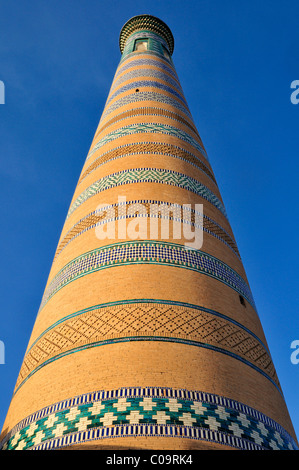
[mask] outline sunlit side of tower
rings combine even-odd
[[[140,15],[130,19],[121,30],[120,39],[121,58],[97,129],[75,190],[59,241],[41,304],[23,361],[1,436],[2,449],[90,449],[297,449],[296,438],[242,262],[210,162],[191,115],[172,61],[174,42],[171,31],[164,22],[150,15]]]

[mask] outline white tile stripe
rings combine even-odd
[[[222,444],[244,450],[262,450],[263,447],[248,440],[229,435],[222,432],[200,428],[194,428],[186,426],[156,425],[140,424],[142,425],[123,425],[91,429],[87,431],[82,431],[71,434],[61,438],[52,439],[40,444],[31,447],[29,450],[48,450],[81,443],[94,440],[99,440],[107,438],[112,438],[136,436],[154,436],[178,438],[184,438],[198,440],[203,440]]]

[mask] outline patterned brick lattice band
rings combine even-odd
[[[140,142],[138,143],[128,144],[117,147],[107,152],[103,153],[93,161],[90,164],[86,169],[80,178],[78,184],[80,184],[93,170],[106,163],[117,158],[124,158],[130,155],[145,155],[150,154],[164,156],[168,156],[185,161],[196,167],[203,172],[216,184],[215,178],[211,170],[195,155],[178,146],[170,144],[154,142]]]
[[[135,300],[95,306],[85,310],[76,312],[60,320],[45,331],[31,346],[24,359],[16,385],[16,390],[21,387],[28,378],[46,365],[67,355],[87,348],[103,346],[114,342],[137,341],[163,341],[183,343],[212,350],[222,354],[227,354],[253,368],[267,378],[280,390],[276,372],[266,346],[251,332],[237,322],[226,316],[206,308],[188,304],[181,304],[177,302],[152,300],[145,300]]]

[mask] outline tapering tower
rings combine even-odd
[[[164,22],[150,15],[140,15],[130,19],[121,30],[120,39],[121,58],[97,129],[75,190],[57,248],[41,304],[18,378],[1,436],[3,449],[109,448],[132,449],[297,449],[296,438],[236,243],[208,156],[191,116],[172,61],[174,42],[171,31]]]

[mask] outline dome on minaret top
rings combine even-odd
[[[144,30],[151,31],[158,34],[168,43],[169,49],[170,54],[172,54],[174,49],[174,39],[172,33],[170,29],[163,21],[156,17],[148,14],[144,14],[135,16],[128,20],[122,28],[120,33],[119,44],[121,52],[122,53],[124,49],[125,44],[130,35],[138,31]]]

